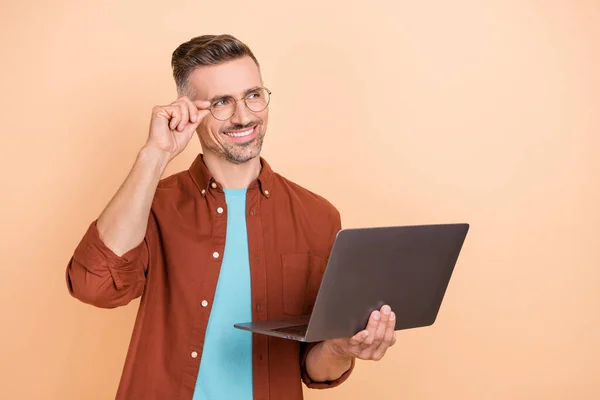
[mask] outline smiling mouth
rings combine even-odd
[[[224,131],[223,133],[228,136],[236,138],[242,138],[251,135],[254,131],[256,129],[257,125],[242,131],[238,130],[232,131]]]

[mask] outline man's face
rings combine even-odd
[[[222,121],[209,114],[203,119],[197,130],[204,153],[210,152],[232,163],[240,164],[259,156],[268,121],[268,107],[259,112],[254,112],[247,108],[242,98],[251,96],[250,90],[262,87],[262,83],[259,69],[251,57],[244,57],[223,64],[198,68],[192,72],[189,82],[195,94],[193,100],[208,100],[218,108],[227,102],[221,99],[226,95],[239,101],[235,102],[235,113],[227,119]]]

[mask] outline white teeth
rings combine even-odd
[[[243,137],[247,136],[251,134],[254,128],[252,128],[246,131],[233,133],[234,132],[225,132],[225,134],[226,134],[233,137]]]

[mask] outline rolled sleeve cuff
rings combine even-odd
[[[313,380],[309,375],[307,371],[306,365],[306,361],[308,354],[312,348],[319,343],[314,343],[304,344],[303,342],[301,349],[300,367],[302,380],[307,387],[313,389],[325,389],[337,387],[347,380],[353,370],[355,366],[355,359],[352,359],[351,365],[349,369],[338,378],[332,381],[318,382]]]
[[[104,268],[107,268],[117,289],[121,289],[124,287],[144,279],[143,271],[135,261],[139,261],[144,255],[145,241],[143,241],[138,245],[121,256],[119,256],[106,246],[100,237],[97,227],[97,221],[93,221],[90,225],[82,240],[74,253],[74,259],[81,265],[85,266],[89,273],[101,276],[106,273]]]

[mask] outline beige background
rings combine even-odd
[[[197,34],[230,32],[250,44],[262,64],[265,82],[273,92],[270,123],[264,155],[279,172],[330,199],[341,210],[345,227],[464,221],[473,224],[435,326],[400,333],[397,346],[379,363],[359,363],[353,378],[337,390],[307,393],[307,399],[600,399],[600,227],[600,161],[598,156],[600,121],[600,2],[591,0],[537,1],[356,1],[252,2],[232,0],[221,2],[96,1],[2,2],[0,11],[2,195],[0,201],[0,303],[3,309],[0,336],[0,377],[3,399],[113,399],[138,303],[114,311],[90,308],[67,296],[63,270],[76,243],[122,181],[145,138],[152,106],[173,101],[175,92],[169,65],[172,49]],[[169,173],[186,168],[200,148],[197,140],[169,167]]]

